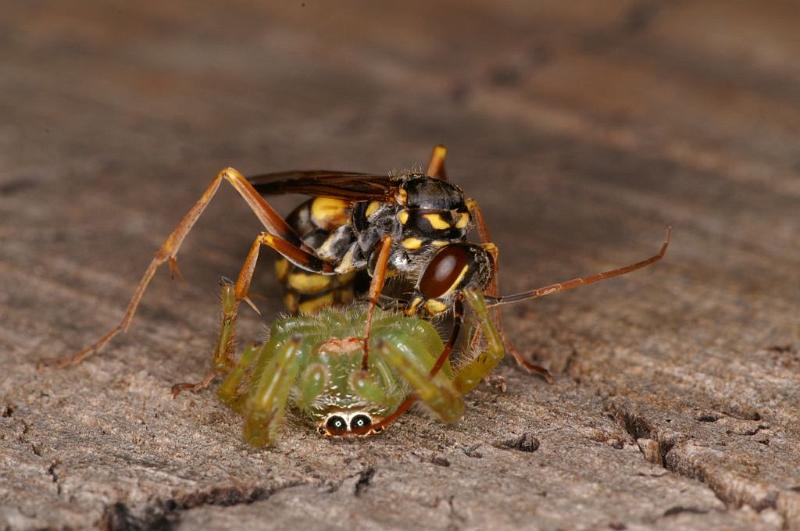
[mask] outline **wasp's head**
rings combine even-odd
[[[428,262],[417,281],[415,295],[410,304],[407,313],[411,314],[422,312],[432,315],[438,315],[448,310],[452,304],[452,298],[459,292],[469,288],[481,291],[488,285],[494,274],[495,267],[496,249],[492,243],[482,245],[460,242],[447,244],[437,250]]]

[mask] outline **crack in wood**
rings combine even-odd
[[[354,496],[358,497],[362,495],[370,485],[371,482],[376,472],[376,468],[370,467],[358,473],[358,479],[355,484],[354,489]]]
[[[292,481],[281,485],[269,488],[261,487],[221,487],[205,491],[191,492],[175,498],[158,499],[142,507],[131,506],[120,500],[106,507],[98,524],[99,528],[109,531],[168,531],[176,528],[180,521],[182,512],[209,505],[227,507],[258,502],[265,500],[277,493],[287,489],[310,484],[305,481]]]
[[[637,443],[645,459],[677,475],[701,481],[728,507],[749,506],[758,513],[768,509],[776,510],[787,526],[798,506],[796,498],[786,499],[792,494],[788,490],[784,493],[777,487],[753,480],[738,473],[732,469],[724,452],[699,444],[688,435],[678,432],[664,430],[655,425],[643,415],[630,410],[626,404],[615,403],[612,399],[610,406],[614,418]],[[663,516],[692,511],[685,508]]]

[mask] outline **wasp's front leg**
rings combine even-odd
[[[375,310],[379,302],[385,283],[393,240],[389,235],[383,237],[380,248],[369,291],[369,305],[366,318],[364,337],[364,351],[362,359],[362,370],[367,371],[369,366],[369,358],[370,338],[373,318]]]

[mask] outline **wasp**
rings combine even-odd
[[[498,254],[477,201],[465,195],[462,189],[448,180],[445,168],[446,148],[435,146],[426,172],[386,175],[321,170],[279,172],[246,177],[232,167],[221,170],[157,251],[143,275],[120,322],[98,340],[72,356],[56,361],[59,366],[77,363],[100,350],[116,335],[127,330],[149,283],[160,266],[166,263],[174,276],[179,274],[176,257],[183,242],[224,182],[236,190],[264,227],[249,249],[234,286],[235,301],[249,301],[250,287],[262,247],[271,248],[282,257],[277,263],[278,276],[286,286],[285,301],[290,311],[308,313],[334,303],[346,304],[356,296],[354,284],[359,274],[368,276],[362,368],[367,370],[373,317],[383,296],[387,277],[399,277],[408,287],[408,293],[390,298],[406,316],[436,317],[452,311],[455,318],[448,345],[452,349],[463,319],[463,300],[466,289],[483,293],[490,307],[539,297],[625,274],[647,266],[663,258],[669,243],[669,234],[657,255],[623,267],[511,295],[500,296],[497,282]],[[284,219],[265,199],[274,194],[304,194],[311,197]],[[507,344],[509,352],[521,367],[550,376],[544,369],[527,361],[517,350]],[[476,243],[467,240],[469,229],[476,228],[480,241]],[[492,314],[500,327],[498,312]]]

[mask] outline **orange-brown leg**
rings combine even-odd
[[[493,245],[489,230],[479,204],[473,199],[467,199],[466,203],[471,216],[475,223],[481,241],[490,253],[493,259],[494,271],[491,279],[485,289],[485,294],[491,297],[497,297],[499,293],[499,250]],[[554,383],[553,377],[547,369],[536,364],[529,362],[505,336],[501,313],[498,309],[493,308],[489,310],[499,332],[504,339],[506,348],[518,365],[530,373],[540,374],[548,383]],[[480,333],[478,329],[471,340],[476,343],[480,338]]]
[[[235,343],[236,325],[239,305],[243,300],[249,302],[248,294],[249,290],[262,246],[267,246],[287,256],[282,249],[288,242],[264,231],[252,243],[238,275],[236,283],[232,285],[225,279],[222,283],[222,296],[223,308],[220,335],[213,359],[214,368],[198,383],[180,383],[173,385],[172,392],[173,398],[177,397],[182,391],[189,390],[197,392],[208,387],[217,376],[229,371],[234,364],[232,353]]]
[[[444,180],[448,180],[445,169],[445,160],[447,151],[446,147],[440,144],[435,146],[432,151],[431,157],[426,171],[426,175],[432,177]]]
[[[671,227],[667,227],[665,239],[658,253],[644,260],[629,265],[592,275],[576,278],[520,293],[499,297],[486,297],[492,302],[490,306],[495,307],[504,304],[533,299],[580,287],[626,274],[648,266],[662,259],[665,255],[671,240]]]
[[[494,306],[504,303],[536,298],[575,288],[618,276],[646,267],[658,261],[663,258],[670,243],[671,230],[668,226],[665,240],[657,254],[645,260],[626,266],[594,275],[577,278],[560,283],[554,284],[526,292],[506,297],[499,297],[495,298]],[[412,395],[407,398],[396,410],[382,420],[376,428],[376,432],[381,432],[393,423],[413,406],[418,397]],[[431,375],[434,376],[452,350],[461,322],[459,318],[454,323],[453,331],[442,353],[431,371]],[[545,369],[545,377],[551,376]]]
[[[385,284],[392,244],[393,242],[391,237],[387,235],[383,237],[380,249],[370,285],[369,294],[369,307],[367,312],[364,337],[364,352],[362,360],[362,368],[364,371],[368,370],[369,344],[372,323],[374,312]]]
[[[223,181],[230,183],[246,202],[267,230],[281,241],[278,251],[287,253],[287,257],[301,265],[318,260],[313,251],[303,244],[285,221],[250,184],[242,174],[233,168],[226,168],[219,173],[206,188],[201,197],[187,213],[157,251],[139,282],[120,322],[113,328],[95,342],[74,355],[44,362],[40,365],[62,367],[79,363],[100,350],[116,335],[127,330],[133,318],[146,289],[158,268],[166,262],[174,275],[178,272],[176,257],[181,245],[186,237],[215,195]]]
[[[210,370],[200,382],[193,383],[183,382],[174,384],[171,388],[172,399],[177,398],[179,394],[185,391],[189,391],[197,393],[207,388],[220,373],[218,370]]]

